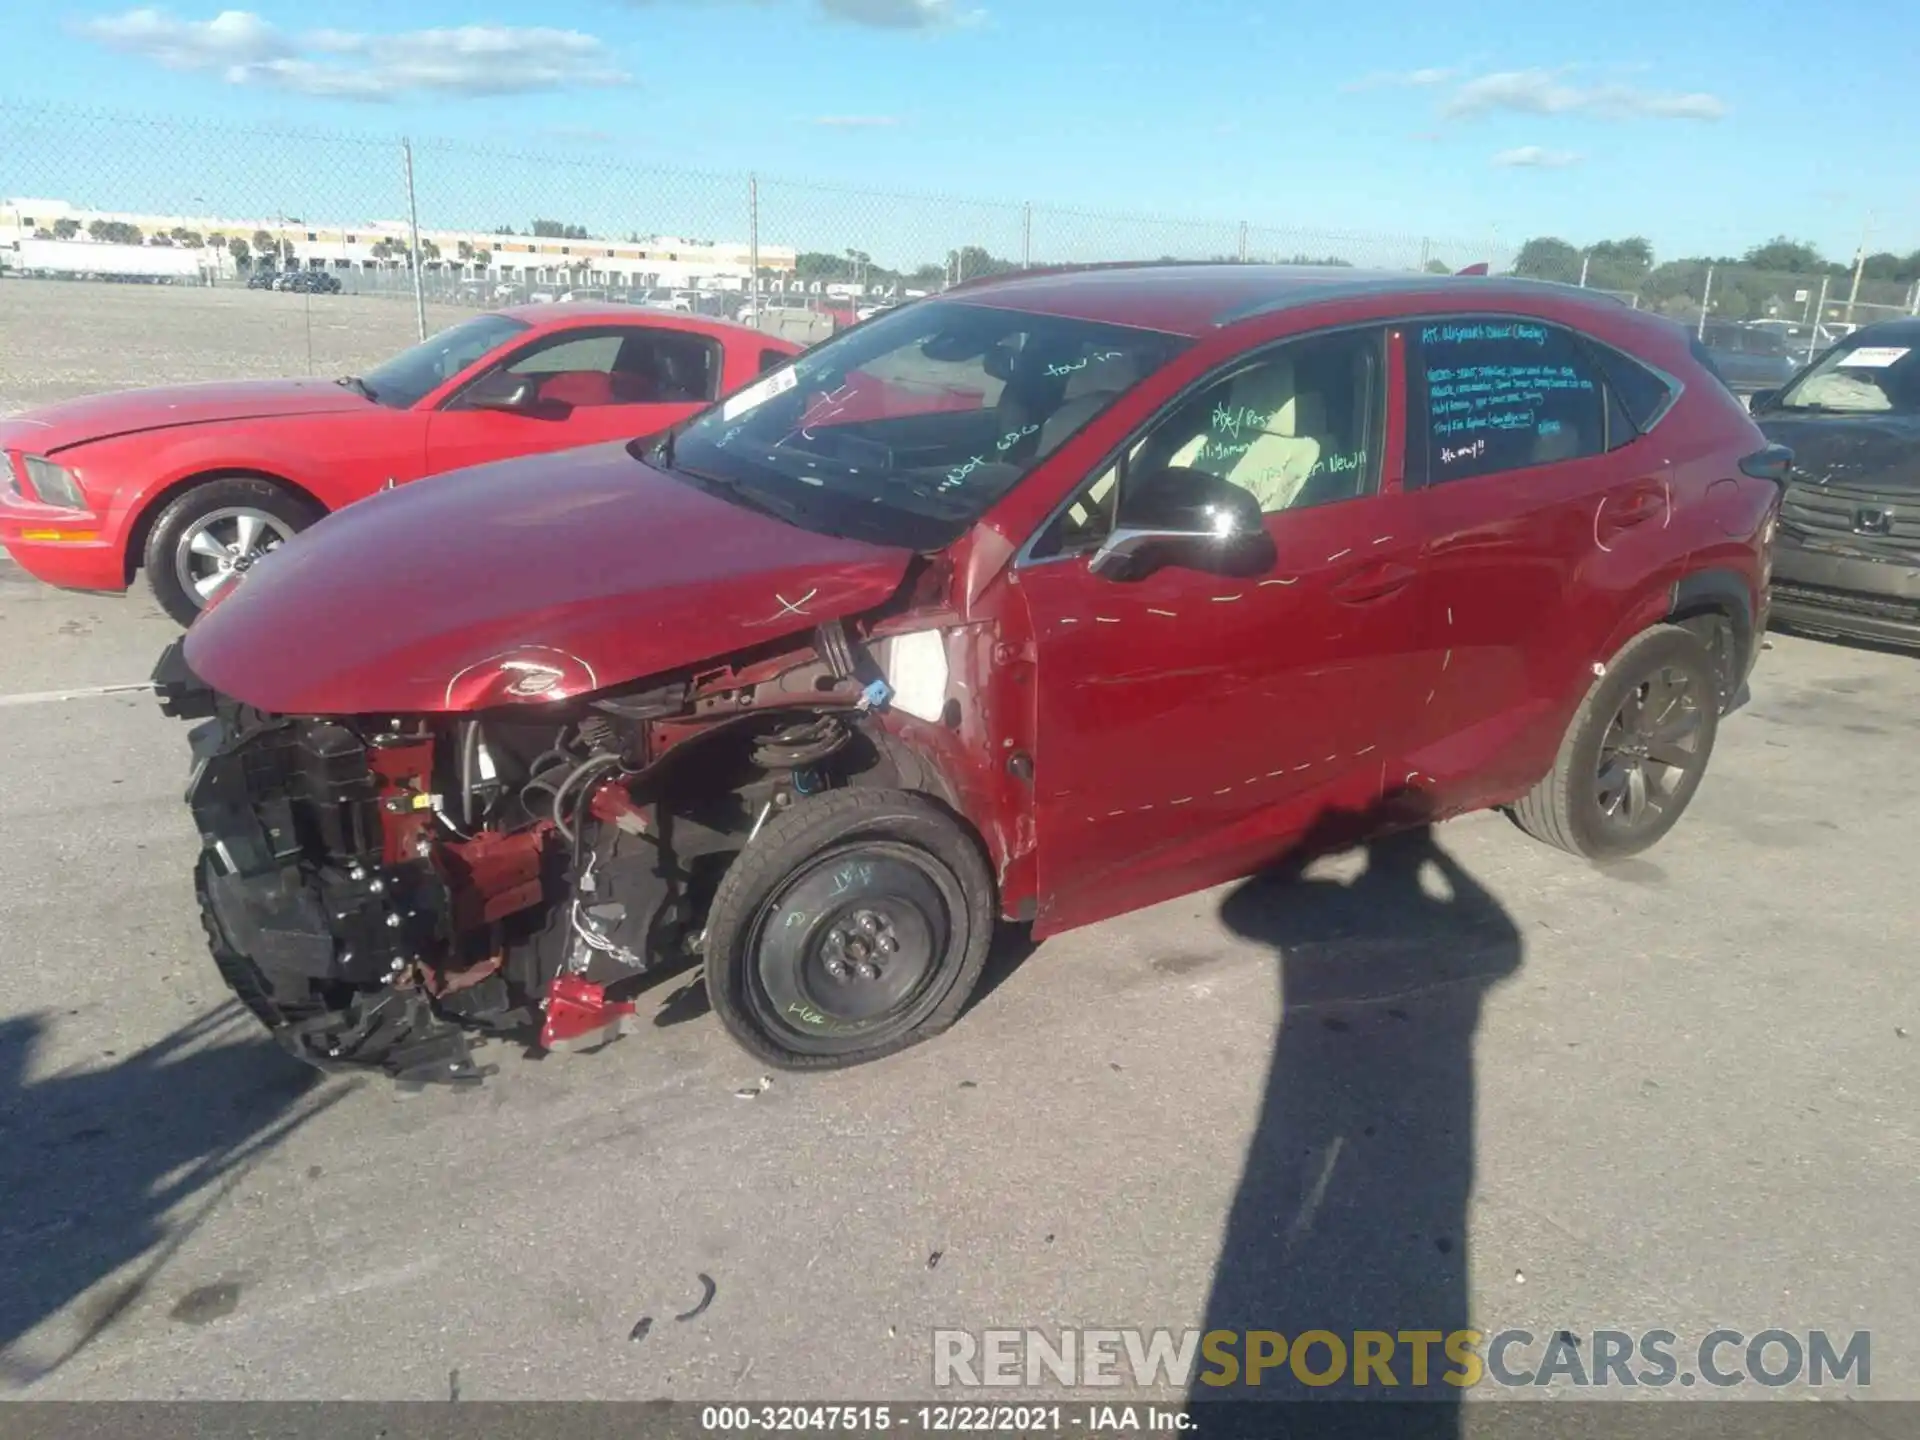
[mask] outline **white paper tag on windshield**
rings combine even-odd
[[[789,367],[747,387],[725,402],[721,411],[723,421],[730,421],[795,387],[799,380],[795,370]]]
[[[1892,365],[1908,354],[1910,347],[1873,346],[1861,346],[1842,356],[1837,363],[1842,368],[1883,368]]]

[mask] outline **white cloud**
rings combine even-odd
[[[181,21],[155,9],[135,9],[124,14],[85,21],[79,27],[83,34],[113,48],[144,55],[169,68],[188,70],[242,68],[285,56],[287,43],[276,29],[258,16],[244,11],[223,11],[210,21]]]
[[[1578,163],[1582,157],[1575,152],[1549,149],[1539,146],[1531,145],[1502,151],[1493,157],[1492,163],[1497,166],[1523,168],[1562,168]]]
[[[951,0],[818,0],[819,7],[831,17],[864,26],[889,29],[935,29],[973,23],[984,17],[981,11],[960,11]]]
[[[818,126],[837,128],[885,128],[897,126],[900,122],[897,117],[882,115],[843,115],[817,117],[811,122]]]
[[[1449,67],[1428,67],[1405,72],[1376,72],[1348,85],[1347,89],[1356,91],[1383,88],[1426,88],[1444,84],[1463,73],[1460,69]]]
[[[1641,117],[1710,120],[1721,118],[1728,109],[1723,100],[1706,93],[1664,94],[1645,91],[1617,82],[1588,87],[1564,81],[1559,72],[1535,69],[1485,74],[1459,84],[1442,107],[1442,115],[1460,119],[1495,112],[1553,115],[1582,113],[1613,119]]]
[[[480,25],[384,34],[328,30],[293,35],[246,11],[225,11],[208,21],[181,20],[155,9],[142,9],[83,22],[79,32],[112,49],[143,56],[170,69],[214,73],[231,84],[253,84],[318,96],[376,101],[417,93],[459,96],[490,96],[576,87],[618,85],[628,80],[600,39],[577,31]]]
[[[955,0],[812,0],[818,9],[829,17],[868,28],[900,30],[931,30],[976,24],[987,18],[983,10],[958,8]],[[708,0],[715,5],[734,3],[767,4],[775,0]],[[626,0],[631,5],[651,5],[657,0]]]

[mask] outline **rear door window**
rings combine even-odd
[[[1410,437],[1409,478],[1437,484],[1554,464],[1603,453],[1607,448],[1605,376],[1588,349],[1567,329],[1535,320],[1503,316],[1466,317],[1422,321],[1408,326],[1409,396],[1416,425]]]

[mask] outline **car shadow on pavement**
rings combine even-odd
[[[98,1069],[69,1068],[29,1079],[34,1050],[50,1026],[45,1016],[15,1016],[0,1022],[0,1272],[0,1390],[27,1387],[71,1360],[143,1300],[156,1301],[165,1265],[264,1154],[294,1129],[351,1092],[351,1085],[320,1086],[321,1075],[280,1050],[237,1004],[229,1003],[139,1051]],[[22,1346],[23,1337],[71,1306],[67,1320]]]
[[[1395,1400],[1424,1402],[1392,1416],[1393,1434],[1436,1437],[1457,1435],[1460,1366],[1448,1358],[1445,1337],[1470,1327],[1467,1213],[1474,1180],[1475,1126],[1474,1040],[1484,997],[1522,964],[1522,934],[1500,904],[1439,844],[1424,814],[1405,812],[1392,819],[1408,828],[1364,844],[1365,869],[1349,882],[1302,875],[1312,858],[1352,846],[1373,820],[1349,815],[1328,820],[1290,860],[1228,894],[1222,914],[1230,929],[1277,952],[1284,1007],[1261,1114],[1227,1224],[1205,1312],[1204,1331],[1238,1331],[1239,1374],[1228,1385],[1207,1382],[1221,1367],[1198,1365],[1191,1401]],[[1372,1433],[1387,1419],[1370,1405],[1338,1414],[1316,1407],[1312,1428]],[[1238,1404],[1207,1428],[1271,1433],[1275,1414]],[[1397,1385],[1387,1388],[1377,1366],[1356,1386],[1356,1332],[1370,1332]],[[1251,1384],[1246,1365],[1252,1331],[1278,1332],[1263,1343],[1274,1362]],[[1427,1332],[1423,1385],[1416,1365],[1417,1331]]]

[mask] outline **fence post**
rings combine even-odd
[[[1023,210],[1022,269],[1031,268],[1032,210],[1032,202],[1024,202]]]
[[[1823,327],[1825,316],[1825,308],[1830,280],[1830,276],[1823,275],[1810,333],[1806,363],[1810,364],[1818,347],[1818,339]]]
[[[409,138],[403,137],[402,142],[410,228],[410,266],[412,270],[418,338],[423,342],[427,337],[423,283],[423,271],[415,185],[413,155]]]
[[[749,173],[749,255],[751,276],[749,291],[749,323],[759,325],[760,275],[759,250],[759,229],[757,173]]]
[[[1591,251],[1583,252],[1579,281],[1579,288],[1586,288],[1588,277]]]
[[[1420,268],[1423,273],[1427,271],[1431,263],[1432,257],[1432,243],[1430,237],[1423,237],[1421,241],[1421,249]]]
[[[1707,269],[1703,291],[1702,307],[1695,338],[1703,340],[1706,321],[1710,304],[1714,271],[1714,267],[1710,264]]]

